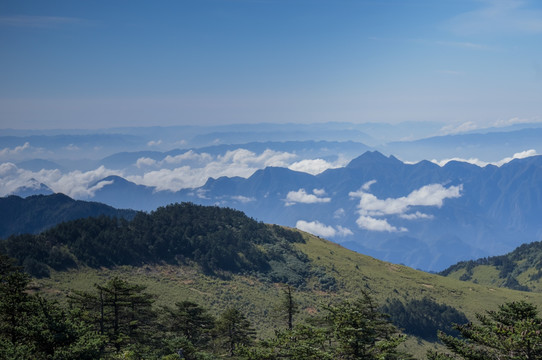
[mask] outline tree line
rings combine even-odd
[[[0,252],[16,259],[26,272],[36,277],[48,277],[51,269],[61,271],[79,266],[102,267],[166,263],[175,264],[195,264],[205,273],[219,275],[226,272],[252,274],[271,281],[301,286],[313,275],[319,275],[320,269],[312,265],[307,256],[292,244],[305,242],[300,233],[275,225],[268,225],[257,221],[234,209],[195,205],[191,203],[181,203],[159,208],[151,213],[137,213],[132,220],[103,216],[86,218],[65,222],[39,234],[14,235],[0,241]],[[328,274],[320,276],[322,289],[326,290],[335,286],[335,280]]]
[[[181,300],[172,307],[155,307],[155,296],[147,292],[145,287],[114,277],[102,284],[95,284],[91,291],[71,291],[66,305],[61,305],[31,291],[29,287],[31,277],[6,256],[0,254],[0,359],[50,359],[54,360],[85,359],[113,359],[208,360],[225,358],[251,360],[308,359],[412,359],[411,355],[399,349],[406,337],[392,324],[372,297],[364,292],[355,300],[345,300],[323,305],[319,314],[302,323],[295,320],[299,310],[293,289],[289,286],[284,287],[282,305],[278,310],[283,320],[282,329],[267,339],[257,339],[251,323],[239,309],[233,306],[215,316],[197,303]],[[534,305],[522,301],[503,304],[498,310],[477,316],[477,321],[454,326],[461,336],[449,335],[439,331],[437,336],[447,348],[447,352],[428,352],[427,359],[434,360],[467,359],[542,359],[542,319]]]

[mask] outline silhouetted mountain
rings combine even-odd
[[[103,183],[100,188],[95,191],[93,198],[94,201],[105,203],[116,208],[121,208],[137,210],[148,211],[156,209],[157,207],[177,202],[179,198],[178,194],[168,191],[158,191],[154,188],[136,184],[118,176],[109,176],[94,183],[93,186]]]
[[[0,238],[4,238],[14,234],[30,233],[35,234],[62,222],[86,217],[103,215],[120,217],[130,219],[137,213],[131,210],[119,210],[107,205],[95,202],[91,202],[74,200],[63,194],[54,194],[49,196],[42,195],[30,196],[26,198],[22,198],[18,196],[11,196],[0,198]]]
[[[248,178],[229,178],[209,179],[204,186],[194,189],[185,189],[175,193],[134,184],[117,177],[102,179],[111,183],[96,191],[95,199],[117,207],[152,210],[158,206],[175,202],[188,201],[204,205],[218,205],[236,208],[262,221],[301,228],[336,241],[350,248],[384,260],[426,270],[440,270],[461,260],[501,254],[523,243],[542,239],[542,225],[539,220],[542,209],[542,157],[538,156],[512,161],[500,167],[490,165],[484,167],[453,161],[442,167],[427,161],[410,164],[404,163],[392,156],[387,157],[378,152],[366,152],[342,168],[330,169],[318,175],[312,175],[283,168],[270,167],[256,172]]]

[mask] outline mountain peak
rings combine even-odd
[[[352,160],[347,166],[349,168],[356,168],[365,166],[369,165],[380,164],[388,164],[393,165],[404,164],[394,156],[387,157],[381,153],[377,151],[368,151],[360,156]]]
[[[24,198],[34,195],[49,195],[54,193],[48,186],[40,182],[34,178],[29,179],[24,185],[19,187],[10,193],[10,195],[15,195]]]

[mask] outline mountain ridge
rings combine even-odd
[[[132,218],[136,212],[132,210],[122,210],[116,209],[108,205],[100,203],[75,200],[61,193],[47,195],[34,195],[24,198],[13,195],[6,197],[0,198],[0,239],[13,235],[26,233],[35,234],[54,226],[61,222],[85,217],[102,215],[123,217],[124,218]]]
[[[459,261],[501,254],[511,250],[523,243],[542,239],[542,226],[535,215],[542,212],[542,155],[513,160],[499,167],[491,165],[483,167],[453,160],[442,166],[426,161],[410,164],[374,151],[365,153],[354,159],[346,166],[327,170],[316,175],[275,167],[258,170],[247,178],[222,176],[217,179],[208,179],[203,186],[174,192],[162,191],[116,178],[105,178],[95,183],[114,181],[95,190],[93,199],[116,207],[149,211],[170,203],[187,201],[203,205],[217,205],[236,208],[261,221],[295,227],[302,223],[303,229],[326,237],[381,259],[430,271],[439,271]],[[447,242],[458,246],[445,252],[438,249]],[[410,239],[404,243],[395,241],[402,238]],[[410,244],[417,244],[413,250]]]

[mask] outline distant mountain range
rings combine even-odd
[[[312,175],[283,168],[270,167],[256,172],[247,179],[238,177],[211,179],[202,187],[175,192],[158,191],[154,188],[135,184],[119,177],[108,177],[100,181],[104,184],[95,194],[93,199],[120,208],[130,208],[147,211],[168,203],[186,201],[206,205],[218,205],[240,209],[256,219],[299,228],[333,240],[351,249],[388,261],[426,270],[441,270],[459,261],[504,253],[523,243],[542,239],[542,155],[514,160],[500,167],[490,165],[479,167],[468,163],[453,161],[442,167],[427,161],[411,164],[403,163],[393,156],[387,157],[378,152],[368,152],[349,163],[346,167],[328,170],[318,175]]]
[[[76,199],[98,201],[117,208],[151,211],[160,206],[183,201],[236,208],[259,220],[296,227],[340,243],[350,248],[381,259],[426,270],[439,271],[459,261],[502,254],[525,242],[541,240],[542,232],[538,217],[542,213],[540,156],[518,159],[504,164],[513,154],[520,153],[520,157],[542,153],[542,124],[518,124],[503,128],[492,128],[454,135],[438,123],[365,124],[328,123],[322,124],[261,124],[208,127],[132,128],[66,132],[6,131],[0,138],[0,195],[26,196],[62,192]],[[444,166],[418,159],[436,160],[442,165],[449,159],[470,161],[450,161]],[[479,164],[495,163],[503,166],[475,166],[468,162]]]

